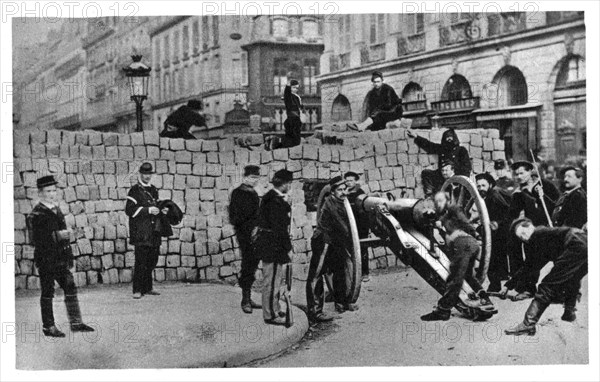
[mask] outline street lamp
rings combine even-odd
[[[123,69],[127,78],[131,97],[129,98],[136,103],[136,112],[137,122],[136,131],[143,131],[142,110],[142,102],[147,99],[148,93],[148,86],[151,67],[148,66],[141,62],[142,55],[132,55],[131,57],[133,61],[129,66]]]

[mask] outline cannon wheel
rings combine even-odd
[[[346,199],[344,203],[346,211],[348,215],[352,237],[353,245],[353,253],[351,253],[353,269],[350,273],[352,277],[349,293],[351,297],[351,302],[356,302],[360,293],[362,275],[361,258],[361,249],[359,236],[355,218],[348,200]],[[321,213],[321,210],[327,196],[331,195],[330,186],[326,185],[321,191],[317,203],[317,220]],[[324,249],[327,250],[327,245]]]
[[[472,205],[476,208],[483,228],[482,233],[482,250],[478,269],[477,267],[476,277],[479,283],[483,284],[487,277],[492,248],[491,239],[491,232],[489,216],[484,200],[480,196],[473,182],[468,177],[456,175],[446,180],[442,186],[442,190],[450,194],[450,199],[452,204],[459,205],[468,216],[468,210]]]

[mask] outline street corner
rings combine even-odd
[[[121,287],[104,288],[82,293],[84,320],[96,330],[90,333],[75,333],[69,330],[62,300],[58,297],[54,302],[57,326],[66,334],[66,338],[52,338],[43,336],[37,300],[34,296],[17,298],[16,322],[13,332],[16,339],[17,368],[33,370],[61,370],[79,369],[236,367],[280,353],[298,343],[309,329],[308,319],[301,309],[293,307],[294,324],[290,328],[265,324],[260,308],[249,315],[240,310],[240,288],[218,284],[199,284],[185,285],[177,284],[159,286],[160,296],[145,296],[138,300],[132,300],[129,291]]]

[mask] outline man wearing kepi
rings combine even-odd
[[[532,335],[536,333],[536,325],[542,315],[549,305],[564,293],[566,294],[566,300],[564,313],[561,319],[567,321],[574,321],[577,295],[582,278],[588,274],[587,233],[579,229],[566,227],[557,227],[553,228],[540,226],[535,227],[529,218],[519,218],[512,223],[510,232],[526,245],[527,257],[525,264],[504,287],[502,293],[506,294],[508,290],[513,289],[517,282],[531,273],[537,274],[548,262],[554,262],[551,270],[542,280],[522,322],[514,328],[506,330],[506,334],[517,335],[525,334]]]
[[[387,122],[393,121],[401,118],[403,113],[401,100],[391,86],[383,82],[383,74],[379,71],[373,71],[371,79],[373,88],[367,94],[367,108],[366,112],[367,118],[359,124],[351,123],[347,125],[349,129],[360,131],[368,130],[375,131],[385,129]]]
[[[365,194],[359,183],[359,176],[356,172],[349,171],[344,174],[344,178],[347,186],[347,196],[353,211],[356,221],[359,239],[364,239],[368,237],[369,233],[369,217],[357,203],[358,196]],[[361,257],[362,281],[366,282],[370,281],[369,274],[369,268],[368,247],[361,244]]]
[[[126,204],[125,211],[129,218],[130,242],[135,248],[135,260],[133,280],[133,298],[138,299],[145,295],[160,295],[153,288],[152,273],[158,261],[161,238],[159,215],[168,213],[168,208],[158,209],[158,189],[150,183],[154,172],[152,165],[146,162],[140,166],[138,182],[129,191]]]
[[[57,199],[57,182],[53,176],[45,176],[37,179],[37,184],[40,200],[28,217],[28,225],[31,231],[34,248],[34,260],[39,272],[41,287],[41,311],[44,335],[54,337],[66,337],[55,325],[53,310],[54,286],[56,280],[64,292],[66,308],[70,326],[72,332],[90,332],[95,330],[84,323],[83,324],[77,294],[77,290],[70,268],[73,264],[73,256],[70,244],[70,232],[67,228],[64,216],[58,206]]]
[[[258,309],[262,307],[251,300],[251,289],[260,260],[259,256],[253,251],[251,239],[253,233],[256,229],[260,200],[258,194],[254,188],[260,178],[260,167],[253,165],[249,165],[244,168],[244,174],[243,183],[232,192],[229,207],[229,211],[230,223],[234,226],[242,257],[241,272],[239,284],[242,289],[242,295],[241,308],[246,313],[252,313],[252,309]]]
[[[324,203],[317,224],[318,228],[323,232],[323,241],[330,246],[326,256],[331,256],[330,261],[333,272],[333,283],[335,306],[336,311],[339,313],[358,310],[358,305],[351,301],[352,268],[353,268],[350,254],[354,251],[349,219],[344,204],[347,188],[345,181],[340,175],[330,180],[331,194]]]
[[[457,135],[453,129],[444,131],[440,144],[434,143],[425,138],[418,136],[411,130],[407,130],[407,135],[412,138],[415,138],[415,143],[429,154],[438,154],[438,169],[434,170],[426,169],[422,171],[422,185],[426,196],[430,196],[443,185],[444,181],[441,171],[444,163],[453,162],[455,174],[470,177],[472,166],[469,154],[465,147],[461,146]]]
[[[274,175],[272,181],[274,188],[264,195],[260,204],[258,216],[258,229],[255,250],[262,260],[263,264],[263,281],[262,302],[263,316],[265,323],[276,325],[285,325],[285,312],[281,311],[279,302],[281,282],[283,271],[283,265],[291,261],[289,254],[292,248],[289,230],[291,222],[291,208],[286,196],[290,189],[294,174],[286,170],[279,170]]]

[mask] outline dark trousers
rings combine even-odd
[[[40,304],[43,327],[48,328],[55,325],[53,310],[54,286],[56,281],[64,291],[65,297],[65,302],[69,303],[69,299],[73,299],[77,294],[77,290],[73,276],[69,269],[65,267],[64,269],[57,269],[50,271],[44,270],[40,270],[41,296]]]
[[[421,175],[422,185],[425,195],[432,195],[440,189],[444,182],[444,180],[439,170],[423,169]]]
[[[492,251],[489,265],[488,276],[490,283],[488,290],[493,291],[500,291],[501,287],[501,280],[507,280],[509,275],[509,268],[508,257],[506,251],[506,244],[505,237],[501,235],[499,237],[497,232],[492,232]]]
[[[345,305],[351,303],[353,303],[351,293],[353,264],[350,255],[346,249],[333,245],[329,245],[329,248],[327,256],[330,256],[330,266],[333,272],[333,281],[334,297],[335,303]]]
[[[147,293],[153,289],[153,280],[152,273],[157,264],[159,256],[159,246],[135,246],[134,256],[135,254],[135,262],[133,278],[133,293]]]
[[[459,295],[464,281],[466,281],[476,293],[483,289],[479,282],[473,277],[473,269],[480,247],[476,239],[469,236],[462,236],[456,238],[453,244],[454,249],[450,254],[450,266],[449,275],[446,281],[446,291],[438,302],[438,307],[445,310],[451,310],[460,300]]]
[[[299,145],[301,141],[301,133],[302,123],[299,117],[289,116],[284,122],[285,134],[282,139],[280,148],[284,148],[293,147]]]
[[[549,304],[559,298],[564,292],[565,302],[565,306],[575,307],[582,279],[588,273],[587,250],[567,249],[554,261],[554,265],[550,272],[544,278],[539,285],[536,293],[534,299],[544,304]]]
[[[312,255],[310,261],[308,275],[306,283],[306,291],[308,315],[313,317],[321,313],[322,313],[325,299],[324,284],[324,278],[329,266],[326,255],[324,252],[324,243],[321,235],[316,235],[311,240]]]
[[[373,122],[367,129],[372,131],[376,131],[385,129],[387,123],[401,118],[402,114],[401,108],[400,106],[400,111],[397,111],[397,108],[393,110],[389,111],[379,111],[371,115]]]
[[[368,251],[369,247],[361,244],[361,263],[362,275],[364,276],[368,276],[370,272],[369,263],[369,255]]]
[[[251,240],[251,233],[240,230],[236,230],[236,235],[240,248],[242,259],[241,266],[241,270],[239,282],[241,288],[250,290],[255,280],[255,273],[258,267],[260,260],[253,250]]]

